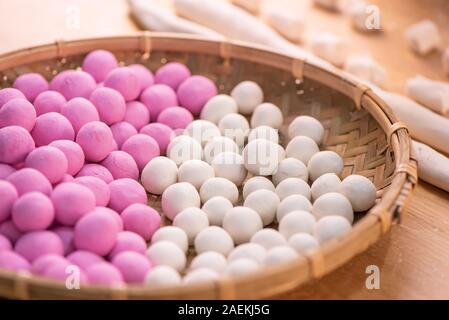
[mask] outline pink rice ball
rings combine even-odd
[[[155,231],[160,228],[161,218],[158,212],[154,209],[145,204],[136,203],[129,206],[123,211],[121,215],[123,220],[125,230],[131,231],[139,235],[147,241],[150,240]]]
[[[4,180],[0,180],[0,222],[2,222],[6,220],[10,217],[11,210],[14,204],[18,198],[18,193],[14,185],[9,182]]]
[[[118,232],[124,231],[123,230],[123,224],[122,217],[115,211],[109,208],[100,206],[98,206],[91,212],[104,212],[112,216],[116,222]]]
[[[114,140],[113,141],[113,146],[112,151],[116,151],[119,150],[117,142]]]
[[[109,254],[109,259],[111,260],[118,254],[125,251],[131,251],[139,253],[145,255],[147,247],[145,240],[139,235],[133,232],[129,231],[122,231],[117,234],[116,244],[112,250]]]
[[[138,133],[134,126],[127,122],[123,121],[124,122],[119,122],[112,125],[110,128],[113,135],[114,140],[117,144],[117,148],[121,148],[122,144],[132,136]]]
[[[175,136],[174,131],[168,126],[164,124],[154,122],[156,123],[151,123],[143,127],[140,131],[141,134],[147,135],[153,138],[158,144],[160,150],[160,154],[165,156],[167,148],[169,144]]]
[[[0,251],[8,251],[12,250],[12,245],[9,239],[5,236],[0,234]]]
[[[19,170],[25,168],[25,163],[23,160],[22,162],[16,164],[15,163],[13,167],[15,168],[13,169]]]
[[[0,89],[0,109],[4,104],[13,99],[18,98],[26,99],[25,95],[20,91],[14,88],[2,88],[4,89]]]
[[[177,90],[177,94],[180,105],[189,110],[193,115],[199,115],[204,106],[208,100],[217,95],[217,88],[214,82],[207,78],[203,76],[196,75],[187,79],[181,83]]]
[[[131,155],[123,151],[113,151],[100,163],[110,171],[114,179],[128,178],[138,180],[139,176],[139,170],[136,162]]]
[[[118,62],[116,58],[112,52],[105,50],[94,50],[89,53],[84,59],[82,65],[82,69],[93,77],[97,83],[103,81],[110,72],[118,67]]]
[[[99,164],[89,163],[91,164],[85,164],[82,168],[78,173],[76,177],[91,176],[99,178],[109,184],[109,183],[113,181],[113,177],[109,170],[103,166]]]
[[[31,134],[37,146],[49,145],[52,141],[65,139],[66,140],[74,140],[75,136],[75,132],[72,125],[68,119],[62,115],[58,113],[54,112],[50,112],[44,114],[37,117],[36,122]]]
[[[158,84],[149,87],[143,91],[140,97],[140,101],[147,107],[150,114],[151,119],[155,120],[163,110],[170,107],[177,106],[178,104],[176,93],[172,88],[166,85],[162,84]]]
[[[117,90],[123,97],[126,101],[130,101],[134,100],[139,96],[141,89],[141,83],[137,72],[131,68],[127,67],[119,67],[110,72],[106,78],[104,82],[104,86]]]
[[[109,214],[99,211],[95,211],[87,214],[80,219],[75,226],[74,235],[75,246],[81,250],[86,250],[97,254],[101,256],[107,255],[115,245],[118,231],[117,224],[113,217]]]
[[[13,244],[20,238],[22,234],[17,228],[12,220],[7,220],[0,224],[0,234],[4,236]]]
[[[81,147],[76,143],[70,140],[55,140],[49,144],[49,145],[58,149],[63,152],[67,160],[68,164],[67,173],[71,175],[74,175],[78,173],[84,165],[85,159],[84,153]]]
[[[73,279],[79,279],[79,284],[84,284],[88,283],[87,277],[84,271],[78,267],[73,265],[67,261],[60,261],[52,264],[48,266],[42,276],[51,279],[64,282],[64,284],[67,280],[71,281],[70,277]],[[74,276],[77,278],[73,278]],[[75,282],[72,283],[75,284]]]
[[[0,251],[0,269],[4,269],[12,271],[27,271],[30,269],[30,265],[28,261],[18,254],[12,251],[6,250],[2,251]]]
[[[47,229],[53,222],[55,215],[53,204],[47,196],[39,192],[29,192],[17,199],[12,208],[11,214],[13,222],[20,231],[25,232],[41,230]]]
[[[67,70],[60,73],[53,78],[50,84],[51,90],[57,91],[63,95],[67,100],[77,97],[82,97],[88,99],[93,91],[96,87],[96,83],[93,77],[88,73],[83,71],[73,70]]]
[[[10,175],[16,171],[17,170],[13,167],[7,164],[0,163],[0,180],[5,179]]]
[[[25,234],[20,237],[17,241],[14,248],[15,252],[21,255],[31,263],[39,257],[50,253],[62,256],[64,251],[63,244],[61,240],[54,232],[45,230],[43,231],[33,231]]]
[[[19,196],[20,196],[28,192],[37,191],[49,196],[52,191],[52,186],[48,179],[39,171],[35,169],[31,168],[25,168],[18,170],[9,176],[8,175],[7,181],[14,185],[17,191]]]
[[[144,283],[146,276],[148,272],[151,268],[151,264],[147,257],[143,255],[136,252],[130,251],[126,251],[120,253],[113,258],[112,263],[114,265],[119,269],[123,276],[125,282],[130,283],[140,284]]]
[[[113,286],[119,286],[124,283],[122,275],[116,267],[110,263],[106,262],[101,262],[103,263],[98,263],[93,265],[86,269],[86,274],[90,284],[98,285]]]
[[[68,163],[67,159],[65,155],[62,151],[55,147],[51,146],[43,146],[37,148],[31,152],[30,152],[25,161],[26,167],[33,168],[39,171],[46,176],[50,183],[54,184],[60,182],[63,178],[67,171],[68,167]]]
[[[98,112],[94,105],[88,100],[82,97],[78,97],[70,100],[63,105],[61,109],[61,114],[67,118],[71,122],[72,126],[76,133],[87,123],[101,120]]]
[[[175,107],[170,107],[162,111],[157,118],[157,122],[164,124],[168,126],[173,130],[180,129],[185,129],[194,119],[192,114],[187,109],[177,106],[173,106]]]
[[[177,90],[177,89],[180,84],[191,76],[190,70],[183,64],[176,62],[170,62],[161,67],[156,71],[155,76],[155,82],[158,84],[164,84],[170,86],[173,90]]]
[[[131,155],[135,161],[137,165],[139,170],[142,170],[149,161],[155,157],[159,156],[160,152],[158,144],[156,140],[149,136],[144,134],[136,134],[124,142],[121,148],[121,150]]]
[[[36,120],[36,113],[33,105],[27,100],[21,98],[17,98],[9,101],[3,105],[0,109],[0,128],[11,126],[20,126],[24,128],[28,131],[31,131],[35,124]]]
[[[28,131],[22,127],[18,126],[7,126],[9,127],[0,128],[0,162],[2,163],[14,165],[24,161],[26,157],[35,147],[35,143],[32,137]]]
[[[63,244],[64,250],[64,256],[65,256],[71,253],[75,250],[73,238],[74,238],[74,232],[72,228],[63,226],[59,226],[52,229],[52,231],[56,233],[60,238]]]
[[[49,253],[51,254],[46,254],[41,256],[34,261],[31,266],[31,270],[30,271],[34,274],[39,275],[43,275],[49,267],[50,267],[55,264],[60,263],[67,263],[68,261],[63,257],[59,255]]]
[[[55,209],[55,215],[56,221],[63,225],[71,226],[75,225],[80,218],[90,212],[95,208],[95,202],[96,202],[94,193],[88,188],[80,184],[73,182],[65,182],[67,183],[62,183],[55,187],[51,195],[51,199]]]
[[[127,66],[131,69],[136,73],[139,79],[141,91],[154,84],[154,77],[152,73],[148,68],[141,64],[134,64]]]
[[[40,74],[36,73],[25,73],[16,78],[13,84],[13,87],[21,91],[26,97],[32,103],[38,95],[43,92],[49,89],[49,85],[47,80]]]
[[[147,125],[150,121],[150,114],[146,106],[142,103],[138,101],[131,101],[127,103],[126,107],[126,111],[124,121],[134,126],[136,130],[140,130],[143,126]]]
[[[92,176],[86,176],[82,177],[77,177],[74,182],[78,183],[90,189],[94,193],[96,201],[96,206],[106,206],[109,202],[110,196],[110,192],[108,184],[103,180],[99,178]]]
[[[131,205],[136,203],[147,204],[147,196],[144,188],[137,181],[127,178],[119,179],[114,181],[109,184],[111,194],[109,206],[112,209],[120,213],[124,210]]]
[[[125,116],[126,108],[126,103],[123,97],[119,91],[106,87],[101,87],[94,90],[90,96],[90,100],[96,108],[100,117],[100,120],[104,122],[109,125],[116,123],[123,120]]]
[[[66,102],[65,97],[58,92],[49,90],[43,92],[38,95],[34,101],[34,107],[36,111],[37,116],[47,113],[52,112],[60,112],[62,107]]]
[[[80,268],[84,270],[85,270],[94,265],[98,263],[102,263],[106,261],[100,256],[96,254],[89,251],[83,250],[78,250],[73,252],[67,256],[67,260],[72,263],[76,265]]]
[[[94,121],[86,124],[80,129],[76,137],[76,142],[80,145],[84,152],[86,160],[94,162],[99,162],[106,158],[113,148],[113,137],[112,133],[110,129],[105,123],[98,121]]]

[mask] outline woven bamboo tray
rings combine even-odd
[[[228,93],[235,84],[243,80],[254,80],[262,86],[266,100],[280,106],[287,121],[281,131],[281,140],[285,146],[286,126],[296,115],[305,114],[319,118],[326,130],[322,148],[337,151],[344,159],[343,177],[356,173],[370,178],[376,186],[378,198],[376,204],[369,212],[357,215],[353,229],[343,237],[328,242],[319,249],[291,263],[263,269],[253,274],[240,278],[224,278],[212,283],[157,289],[140,286],[131,286],[120,288],[110,288],[87,285],[78,290],[70,290],[62,283],[21,273],[16,273],[0,270],[0,296],[24,299],[247,299],[265,298],[290,290],[312,279],[317,279],[331,272],[365,250],[389,230],[392,223],[403,217],[407,202],[417,181],[416,164],[410,157],[410,138],[405,126],[399,122],[388,106],[367,87],[356,81],[353,77],[338,70],[319,67],[311,63],[259,47],[235,42],[221,42],[195,37],[145,32],[141,35],[62,42],[21,50],[0,56],[0,87],[10,86],[17,76],[26,72],[39,72],[49,79],[61,70],[79,67],[85,54],[95,49],[106,49],[114,52],[122,64],[141,63],[153,70],[168,61],[179,61],[188,65],[193,73],[205,75],[216,82],[221,92]],[[149,203],[160,210],[158,197],[150,196]]]

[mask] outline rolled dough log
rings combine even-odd
[[[432,80],[419,75],[414,78],[408,79],[406,83],[406,87],[407,95],[414,100],[420,103],[438,113],[449,117],[449,84],[444,82]]]
[[[449,158],[440,153],[428,146],[422,143],[416,141],[412,141],[412,154],[418,163],[418,172],[419,178],[437,187],[449,192]]]

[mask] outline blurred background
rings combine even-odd
[[[447,79],[441,70],[441,52],[434,51],[422,58],[409,50],[404,34],[407,27],[423,19],[430,19],[438,25],[442,38],[442,43],[449,47],[449,0],[372,0],[371,3],[379,7],[383,32],[365,33],[356,31],[342,14],[314,6],[310,0],[261,0],[262,12],[281,8],[298,15],[304,19],[305,27],[305,37],[310,37],[317,33],[331,31],[345,40],[351,53],[370,53],[388,72],[387,88],[399,92],[403,92],[403,82],[417,73],[438,80]],[[0,53],[34,45],[51,42],[58,38],[65,40],[97,36],[129,34],[138,31],[140,25],[131,13],[130,2],[122,0],[0,0]],[[171,10],[173,9],[171,0],[147,0],[157,6],[162,6]]]

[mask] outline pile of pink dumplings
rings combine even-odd
[[[144,284],[153,287],[214,281],[223,276],[239,277],[266,267],[288,262],[316,250],[324,243],[341,237],[351,230],[355,212],[366,212],[376,203],[376,187],[367,177],[350,175],[343,179],[344,161],[336,152],[320,149],[326,133],[322,124],[315,118],[304,115],[296,117],[286,128],[281,108],[264,100],[263,89],[254,81],[241,81],[227,94],[218,94],[216,85],[206,77],[192,74],[184,64],[168,62],[153,73],[140,63],[121,68],[112,53],[102,50],[90,52],[84,59],[81,70],[67,70],[58,74],[49,82],[38,74],[23,74],[14,81],[14,88],[0,89],[0,267],[63,281],[67,278],[67,267],[78,266],[81,283],[100,285]],[[160,196],[162,212],[172,225],[161,227],[161,215],[148,205],[148,194]],[[279,144],[281,127],[288,141],[286,146]],[[196,256],[189,263],[188,252],[195,252]]]
[[[88,54],[83,61],[81,70],[64,70],[48,81],[38,73],[28,73],[17,76],[11,88],[0,89],[0,268],[31,273],[36,275],[59,280],[67,279],[66,266],[73,265],[79,266],[81,283],[104,285],[142,284],[153,264],[146,253],[147,243],[160,225],[160,214],[148,205],[147,193],[139,181],[141,171],[151,159],[165,154],[168,145],[178,130],[184,129],[199,113],[206,102],[218,93],[215,84],[205,76],[193,75],[185,65],[175,62],[166,64],[158,69],[154,75],[147,67],[137,64],[121,67],[113,53],[103,50],[97,50]]]

